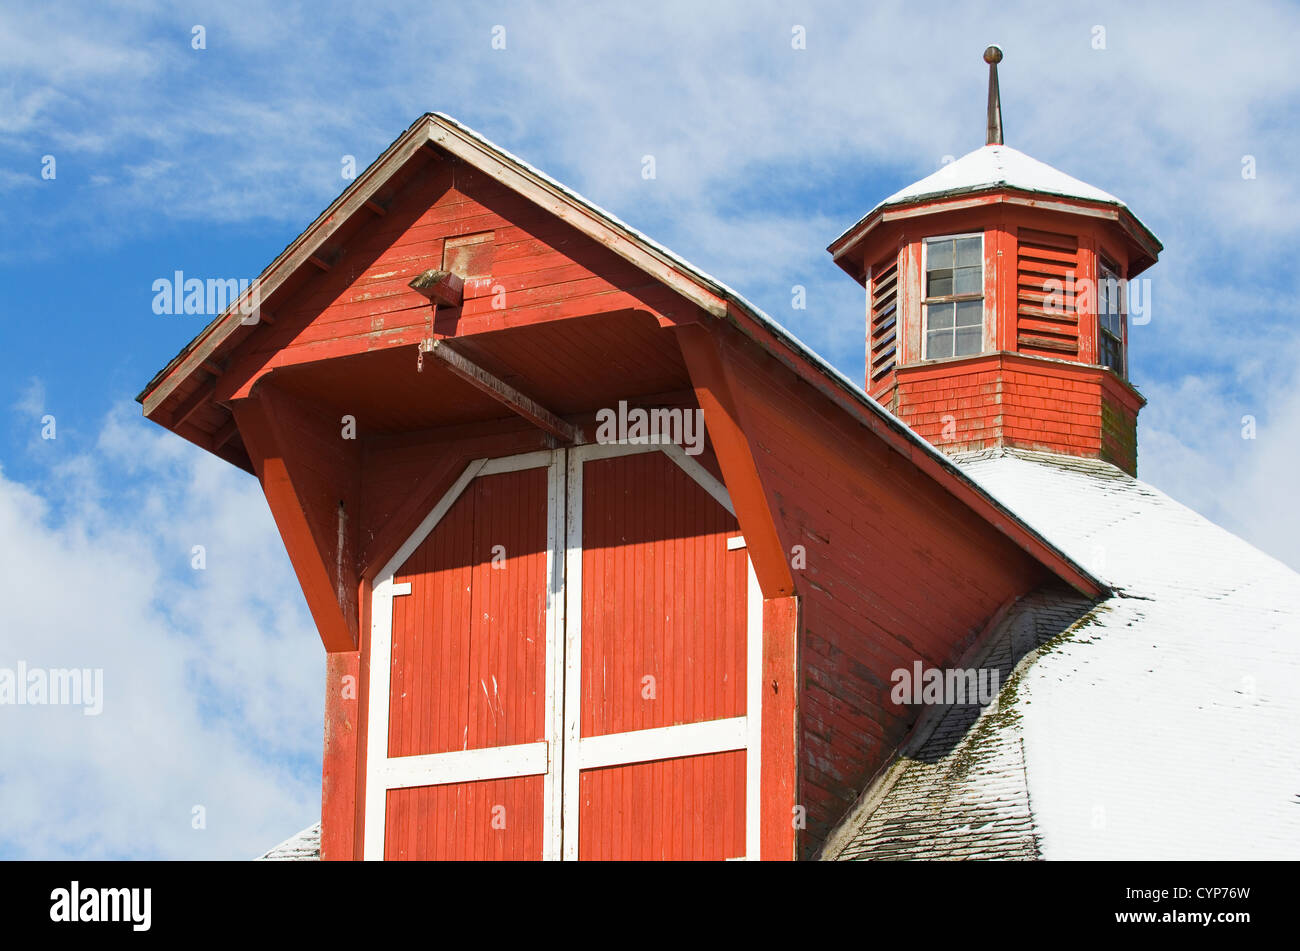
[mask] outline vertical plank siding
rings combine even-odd
[[[662,453],[652,452],[585,463],[583,512],[582,731],[584,737],[745,715],[745,675],[746,563],[743,553],[727,552],[725,539],[738,533],[734,518]],[[655,678],[655,699],[643,698],[643,677]]]
[[[581,735],[587,737],[742,716],[746,713],[747,562],[743,550],[727,551],[727,539],[737,534],[736,518],[662,453],[652,452],[587,462],[583,478],[582,632]],[[580,859],[720,859],[745,855],[745,754],[743,750],[584,770],[579,781]],[[653,677],[654,695],[649,698],[645,677]]]
[[[389,756],[405,756],[510,745],[544,740],[547,482],[542,468],[480,477],[472,483],[397,573],[396,582],[411,582],[412,594],[394,599]],[[494,547],[505,550],[501,568],[493,568]]]
[[[392,790],[387,793],[388,818],[385,841],[385,858],[392,860],[540,860],[542,855],[542,776],[522,777]]]
[[[580,857],[585,860],[724,860],[745,855],[745,806],[746,752],[735,751],[583,771],[581,778]]]

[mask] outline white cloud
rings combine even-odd
[[[106,420],[94,451],[61,461],[28,485],[0,476],[0,599],[8,606],[0,640],[0,667],[103,668],[103,713],[91,718],[76,707],[0,705],[0,800],[6,816],[0,855],[30,858],[249,858],[310,823],[318,816],[324,656],[256,481],[136,417],[133,407],[121,406]],[[207,570],[191,569],[192,546],[205,545]],[[206,830],[191,829],[193,806],[206,807]]]

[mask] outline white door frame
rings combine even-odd
[[[579,780],[582,769],[736,750],[746,750],[746,857],[759,858],[762,647],[762,596],[751,563],[748,567],[746,716],[584,738],[580,736],[582,525],[583,465],[588,461],[660,450],[734,516],[730,495],[720,481],[675,444],[650,445],[599,444],[473,461],[378,574],[372,590],[363,859],[376,860],[384,857],[388,789],[544,774],[543,859],[578,858]],[[393,598],[411,593],[411,583],[395,584],[395,573],[429,535],[472,481],[480,476],[547,467],[547,582],[545,666],[545,741],[510,746],[401,757],[388,757]],[[743,537],[728,538],[728,550],[745,548]]]

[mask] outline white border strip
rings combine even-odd
[[[565,534],[565,455],[562,449],[549,453],[547,480],[547,580],[545,646],[545,695],[544,730],[550,755],[543,796],[543,860],[560,860],[562,846],[561,785],[563,774],[564,747],[563,720],[556,712],[557,699],[563,696],[564,672],[562,661],[564,622]]]
[[[436,754],[404,756],[388,759],[383,770],[383,780],[385,790],[546,774],[549,766],[548,745],[545,741],[525,744],[464,750]]]
[[[562,815],[562,856],[564,860],[578,860],[580,800],[579,756],[569,754],[578,750],[580,737],[582,580],[582,554],[583,463],[587,457],[603,458],[616,454],[608,450],[620,447],[591,445],[568,451],[565,574],[565,635],[563,699],[564,703],[564,741]]]
[[[464,490],[486,464],[487,460],[479,459],[471,462],[457,480],[378,574],[376,579],[392,580],[396,572],[427,537],[459,497]]]
[[[583,770],[746,749],[749,734],[747,718],[742,716],[673,726],[586,737],[579,739],[577,754],[578,769]]]
[[[748,727],[746,766],[746,854],[749,859],[758,860],[761,855],[761,779],[763,672],[763,625],[764,603],[763,595],[751,560],[747,558],[748,589],[746,626],[747,630],[746,703]]]

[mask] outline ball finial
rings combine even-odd
[[[995,45],[991,45],[984,50],[983,58],[986,63],[992,64],[996,64],[1002,61],[1003,57],[1003,52],[999,46]]]

